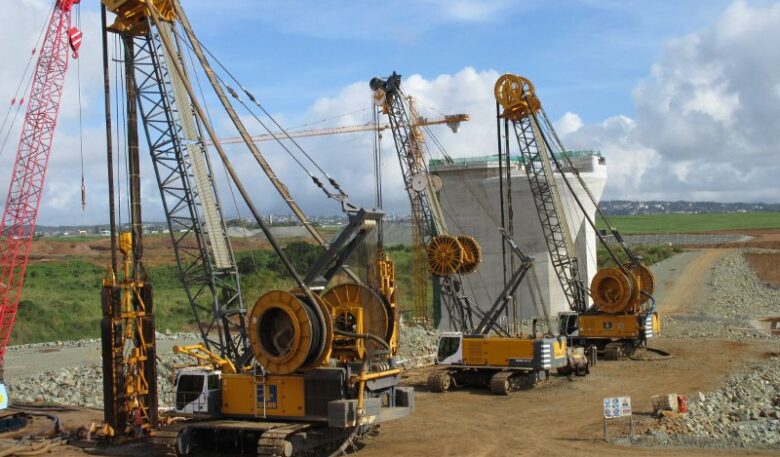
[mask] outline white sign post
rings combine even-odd
[[[633,441],[634,437],[634,426],[631,403],[630,397],[626,396],[624,397],[609,397],[603,399],[604,436],[604,440],[608,442],[608,420],[628,416],[630,419],[630,436]]]

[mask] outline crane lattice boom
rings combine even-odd
[[[60,104],[69,57],[69,50],[73,50],[74,56],[80,42],[80,32],[71,25],[71,9],[79,0],[58,0],[50,17],[33,76],[29,98],[0,228],[0,368],[2,366],[21,297],[27,263],[44,185]]]

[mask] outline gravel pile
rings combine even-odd
[[[437,336],[435,331],[426,327],[417,325],[402,325],[400,331],[400,337],[398,359],[404,366],[416,366],[433,363],[428,360],[436,352]]]
[[[59,348],[66,347],[87,347],[101,344],[99,338],[92,339],[87,339],[68,341],[61,341],[34,343],[11,346],[7,347],[9,351],[23,349],[48,348],[55,347]],[[165,333],[160,332],[156,332],[156,337],[157,341],[172,341],[183,340],[190,341],[194,339],[196,340],[200,337],[194,333],[180,332],[172,332],[166,329]]]
[[[763,284],[741,253],[754,251],[735,251],[724,256],[713,266],[709,286],[709,296],[704,298],[694,307],[695,314],[684,316],[662,316],[663,322],[662,332],[665,336],[676,337],[711,337],[738,341],[757,338],[766,338],[770,336],[754,329],[750,324],[750,320],[760,317],[780,314],[780,292]]]
[[[699,234],[654,234],[652,235],[627,235],[623,236],[624,240],[630,245],[713,245],[734,242],[741,242],[750,240],[752,237],[745,235],[721,235]]]
[[[10,397],[14,402],[53,404],[99,408],[103,408],[102,387],[103,378],[101,365],[90,365],[64,369],[57,372],[47,372],[31,377],[17,379],[7,385]],[[179,355],[168,354],[160,356],[162,362],[158,362],[158,385],[159,399],[161,407],[171,406],[174,397],[173,392],[173,364],[184,364],[191,361],[187,358]]]
[[[34,403],[55,404],[102,408],[102,367],[98,364],[68,368],[55,372],[46,372],[33,376],[15,379],[7,383],[10,397],[14,401],[22,403]],[[402,326],[398,359],[406,361],[410,365],[418,365],[426,362],[426,357],[434,353],[436,348],[436,332],[421,326]],[[193,362],[189,357],[160,352],[158,364],[158,388],[161,407],[171,406],[174,398],[173,386],[174,366],[187,364]],[[67,342],[42,343],[22,346],[35,348],[54,346],[95,346],[100,344],[98,339]],[[158,334],[158,339],[184,339],[191,341],[195,335],[184,333],[180,334]]]
[[[780,358],[774,357],[757,366],[747,369],[731,376],[723,388],[707,394],[699,393],[688,400],[689,413],[680,417],[662,419],[656,428],[651,429],[639,440],[639,444],[656,445],[688,445],[701,447],[746,448],[763,448],[780,449]]]

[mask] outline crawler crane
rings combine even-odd
[[[398,344],[398,314],[393,263],[369,241],[380,225],[382,213],[352,206],[336,181],[307,169],[313,182],[341,205],[350,223],[328,244],[310,223],[262,155],[232,105],[228,94],[251,112],[248,105],[211,64],[213,56],[197,38],[178,0],[104,0],[105,11],[115,15],[113,24],[106,28],[122,50],[126,96],[125,116],[130,164],[132,226],[140,226],[140,169],[136,167],[139,152],[137,119],[142,125],[159,186],[182,281],[202,337],[201,345],[176,348],[199,363],[177,372],[174,414],[189,417],[155,432],[155,441],[175,447],[176,454],[250,449],[260,455],[284,456],[328,453],[351,446],[379,423],[409,415],[413,409],[413,390],[401,387],[395,360]],[[120,235],[122,253],[129,256],[121,279],[116,280],[117,263],[108,270],[104,287],[104,370],[106,406],[112,405],[112,426],[118,435],[127,433],[128,412],[138,406],[128,401],[139,396],[130,380],[151,378],[135,368],[138,362],[153,361],[153,342],[145,341],[146,325],[138,337],[121,339],[115,336],[132,334],[134,319],[151,314],[151,294],[142,294],[149,284],[143,270],[140,236]],[[225,111],[264,173],[312,236],[327,249],[304,274],[297,271],[269,229],[226,154],[189,76],[190,70],[203,72]],[[208,137],[233,185],[268,240],[295,286],[288,290],[269,290],[247,308],[223,220],[205,142]],[[374,255],[358,266],[365,268],[364,281],[346,265],[362,247]],[[156,399],[151,394],[140,401],[143,412],[156,409]],[[129,343],[137,345],[129,356],[119,349]],[[239,84],[244,97],[257,105],[257,100]],[[141,344],[152,353],[141,354]],[[105,72],[107,93],[111,85]],[[156,393],[151,383],[145,391]],[[190,51],[196,58],[188,62]]]
[[[432,374],[428,382],[430,389],[441,392],[460,385],[476,385],[489,386],[494,393],[506,395],[513,390],[531,387],[545,380],[552,370],[587,374],[588,363],[582,351],[576,352],[568,350],[565,339],[548,336],[542,338],[514,336],[499,324],[499,319],[511,301],[513,294],[532,266],[533,259],[525,255],[501,228],[503,238],[519,261],[519,265],[491,307],[483,312],[462,290],[461,275],[473,272],[479,265],[481,254],[479,243],[471,236],[455,236],[448,234],[437,192],[437,176],[431,174],[427,167],[421,133],[409,120],[414,118],[414,108],[401,90],[401,76],[394,73],[386,79],[373,78],[370,82],[376,104],[389,119],[406,189],[410,199],[413,217],[423,230],[430,272],[439,280],[442,299],[459,331],[443,333],[438,340],[437,363],[448,368]]]
[[[0,405],[7,405],[7,397],[3,381],[5,356],[22,294],[27,264],[46,178],[48,163],[52,148],[70,55],[77,57],[82,38],[81,30],[71,24],[73,9],[81,0],[56,0],[47,23],[40,48],[32,52],[38,56],[33,72],[26,110],[0,226],[0,320],[0,401]],[[21,109],[24,99],[23,95],[17,106]]]
[[[654,279],[650,271],[626,244],[617,229],[611,225],[568,155],[546,114],[530,80],[518,75],[506,74],[498,79],[495,85],[498,115],[503,119],[503,132],[499,131],[499,145],[503,136],[515,134],[551,260],[571,311],[559,315],[559,330],[573,346],[594,347],[610,358],[621,358],[628,356],[659,332],[659,322],[653,297]],[[562,191],[568,191],[615,265],[599,270],[594,277],[588,290],[582,279],[567,218],[562,202]],[[595,207],[598,215],[605,223],[627,260],[622,262],[586,210],[581,197],[575,190],[580,190]],[[593,305],[589,304],[588,296],[593,299]],[[559,183],[564,185],[565,189],[559,189]]]

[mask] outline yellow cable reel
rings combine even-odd
[[[434,275],[441,276],[445,276],[457,273],[464,261],[465,255],[464,250],[457,238],[450,235],[439,235],[433,237],[431,241],[426,248],[429,269]]]
[[[639,279],[639,285],[640,293],[637,305],[641,305],[647,302],[654,292],[655,286],[655,281],[654,276],[648,267],[640,263],[639,264],[627,265],[625,266]]]
[[[531,81],[524,77],[511,74],[504,74],[497,79],[494,88],[494,94],[497,101],[504,109],[503,116],[511,120],[519,120],[529,116],[537,112],[541,109],[541,104],[535,93],[534,87]]]
[[[458,271],[459,273],[464,274],[471,273],[476,270],[482,260],[482,253],[480,245],[474,237],[463,235],[457,237],[458,241],[463,249],[464,253],[464,259]]]
[[[332,328],[329,324],[330,317],[324,303],[311,304],[295,295],[294,291],[272,290],[260,297],[248,314],[248,321],[250,345],[257,361],[271,374],[289,374],[301,369],[311,368],[319,365],[325,360],[330,346],[327,342],[333,340]],[[314,306],[320,307],[323,312],[324,321],[319,318]]]
[[[370,334],[382,339],[389,343],[388,339],[390,320],[385,303],[375,291],[364,285],[352,283],[346,283],[334,286],[326,291],[322,296],[323,300],[330,306],[335,321],[334,328],[345,332]],[[380,345],[376,342],[366,338],[363,342],[363,346],[369,350],[379,349]],[[363,354],[355,354],[360,358]],[[337,339],[342,338],[336,334]]]
[[[591,294],[596,306],[600,311],[611,314],[616,314],[629,310],[637,301],[639,292],[638,281],[634,275],[629,271],[630,278],[622,269],[615,267],[600,269],[594,277],[591,283]]]

